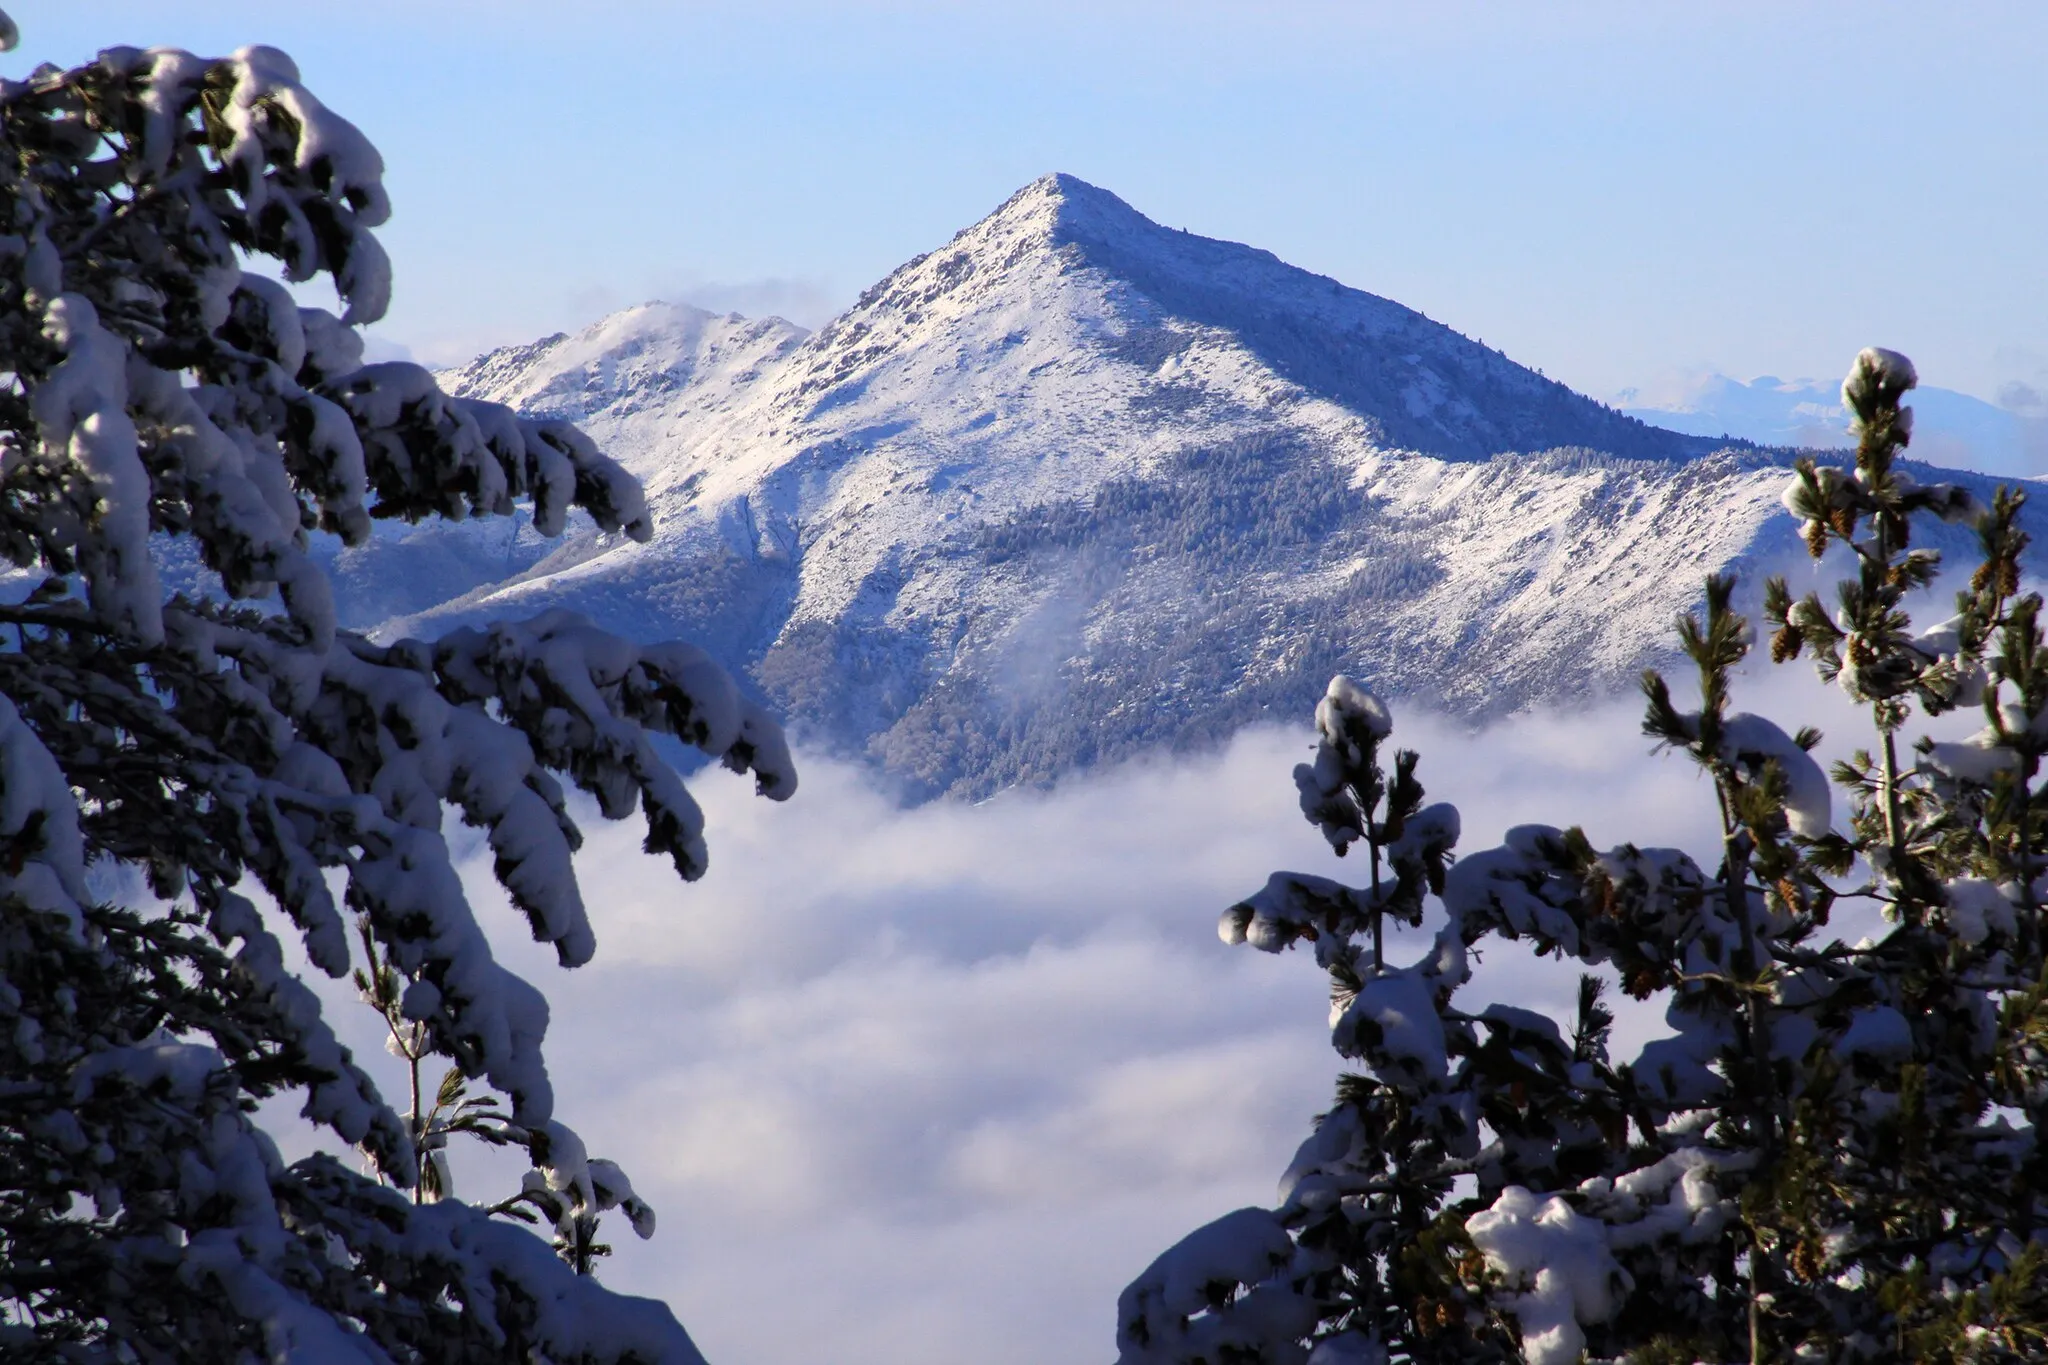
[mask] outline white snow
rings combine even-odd
[[[2010,936],[2016,932],[2015,902],[2006,888],[1981,879],[1965,878],[1949,882],[1944,888],[1951,928],[1958,938],[1967,943],[1979,943],[1993,931]]]
[[[1389,970],[1365,980],[1354,1000],[1334,1012],[1334,1042],[1340,1054],[1365,1059],[1369,1068],[1392,1084],[1439,1081],[1446,1077],[1449,1065],[1443,1023],[1434,1003],[1435,986],[1420,967]]]
[[[1340,674],[1332,679],[1316,712],[1317,729],[1325,741],[1348,748],[1348,733],[1355,728],[1377,741],[1391,734],[1393,726],[1391,714],[1385,704],[1351,679]],[[1353,762],[1363,755],[1352,754]]]
[[[1962,740],[1933,742],[1926,752],[1926,762],[1935,769],[1955,778],[1988,786],[2000,772],[2012,770],[2018,766],[2019,756],[1993,728],[1987,726]]]
[[[127,346],[101,325],[91,303],[77,294],[63,294],[48,303],[43,334],[67,356],[35,390],[32,411],[46,461],[75,463],[90,479],[97,494],[96,524],[70,528],[97,612],[146,645],[162,641],[162,594],[148,548],[151,483],[140,457],[136,427],[128,412]]]
[[[1254,1207],[1237,1210],[1197,1230],[1158,1257],[1121,1295],[1118,1305],[1120,1365],[1164,1365],[1192,1359],[1229,1359],[1273,1341],[1305,1336],[1316,1323],[1314,1302],[1286,1283],[1269,1280],[1293,1259],[1294,1244],[1272,1211]],[[1228,1316],[1206,1314],[1216,1295],[1226,1300],[1241,1287],[1251,1292],[1233,1302]]]
[[[1832,819],[1832,786],[1820,764],[1773,721],[1751,713],[1735,713],[1724,718],[1722,731],[1724,756],[1755,773],[1767,762],[1775,762],[1786,777],[1785,813],[1792,833],[1807,838],[1819,838],[1830,830]]]
[[[410,519],[508,513],[530,496],[540,530],[560,530],[572,505],[602,532],[645,541],[653,527],[638,483],[567,422],[446,396],[418,366],[361,366],[355,327],[384,312],[390,265],[369,230],[387,217],[380,158],[360,132],[305,91],[288,56],[255,46],[215,63],[173,50],[106,49],[89,68],[7,84],[58,132],[23,164],[79,199],[60,257],[41,190],[17,197],[17,324],[40,329],[47,351],[15,377],[33,427],[0,443],[11,496],[23,471],[11,554],[54,575],[22,599],[18,648],[34,666],[38,629],[77,647],[0,702],[0,895],[41,934],[40,911],[104,959],[22,1012],[23,993],[0,980],[20,1052],[55,1065],[44,1100],[73,1101],[41,1134],[90,1160],[47,1181],[92,1202],[103,1218],[148,1205],[125,1249],[246,1319],[249,1349],[276,1360],[384,1360],[340,1299],[309,1291],[293,1234],[315,1229],[313,1249],[356,1275],[415,1265],[485,1333],[498,1310],[520,1312],[526,1355],[702,1362],[663,1304],[611,1295],[561,1265],[546,1241],[454,1200],[416,1208],[378,1178],[413,1184],[423,1155],[443,1170],[435,1134],[420,1145],[338,1038],[269,923],[292,920],[315,969],[345,976],[352,957],[336,887],[403,984],[400,1008],[429,1047],[507,1095],[551,1195],[573,1218],[618,1207],[644,1237],[655,1219],[624,1173],[555,1121],[543,1052],[548,1002],[495,958],[441,834],[451,807],[486,830],[500,883],[563,963],[583,963],[595,943],[570,860],[581,840],[556,774],[567,774],[615,817],[645,811],[646,843],[693,877],[706,866],[701,812],[649,736],[668,732],[785,798],[796,782],[778,727],[696,648],[637,648],[562,610],[499,629],[383,648],[340,628],[328,574],[308,551],[313,525],[362,543],[371,512]],[[297,1167],[295,1192],[280,1202],[281,1156],[249,1112],[279,1088],[367,1160],[366,1179],[318,1162]],[[173,997],[141,1025],[82,1006],[136,952]],[[118,921],[84,922],[83,904],[148,862],[149,878],[143,946],[130,946]],[[329,273],[349,311],[338,320],[241,265],[264,253],[294,282]],[[131,778],[193,808],[199,823],[165,834],[134,808]],[[285,610],[239,608],[280,596]]]
[[[1663,1158],[1610,1181],[1599,1177],[1579,1187],[1589,1210],[1607,1225],[1607,1244],[1616,1250],[1648,1246],[1672,1238],[1688,1246],[1712,1241],[1735,1212],[1735,1201],[1721,1196],[1712,1179],[1718,1170],[1743,1168],[1753,1161],[1753,1154],[1732,1157],[1699,1147],[1683,1147]]]
[[[17,896],[30,908],[61,915],[75,930],[81,926],[80,907],[87,899],[83,845],[76,802],[62,769],[7,696],[0,696],[0,839],[15,847],[19,866],[13,871],[0,864],[0,895]]]
[[[1181,1316],[1194,1315],[1208,1306],[1210,1286],[1220,1284],[1235,1286],[1258,1283],[1291,1258],[1294,1244],[1271,1211],[1253,1206],[1230,1213],[1193,1232],[1162,1254],[1132,1286],[1137,1296],[1151,1300],[1160,1311]]]
[[[1633,1283],[1614,1259],[1608,1247],[1603,1223],[1579,1215],[1562,1196],[1540,1197],[1519,1186],[1507,1186],[1490,1207],[1468,1217],[1465,1228],[1491,1268],[1503,1277],[1511,1291],[1504,1304],[1521,1326],[1524,1359],[1531,1365],[1577,1365],[1586,1349],[1581,1323],[1605,1321]]]
[[[1449,386],[1428,419],[1475,440],[1483,423],[1465,386],[1484,382],[1516,394],[1546,382],[1392,304],[1284,266],[1262,252],[1167,231],[1087,185],[1050,177],[871,289],[850,311],[816,333],[661,304],[632,308],[578,334],[496,352],[443,377],[451,391],[539,414],[572,415],[646,484],[655,536],[465,599],[462,620],[605,593],[641,593],[704,554],[727,553],[794,580],[794,600],[760,642],[815,622],[859,628],[893,691],[914,699],[943,679],[1003,689],[1004,666],[1068,600],[1054,570],[1030,561],[984,564],[973,538],[1036,508],[1071,500],[1083,508],[1112,480],[1141,479],[1189,449],[1257,438],[1328,459],[1335,477],[1372,496],[1387,528],[1374,552],[1410,554],[1430,572],[1376,606],[1373,631],[1354,645],[1397,683],[1426,685],[1457,710],[1506,710],[1555,688],[1565,660],[1573,679],[1627,683],[1707,574],[1777,536],[1789,552],[1793,528],[1776,517],[1781,471],[1718,456],[1685,464],[1511,457],[1468,463],[1393,449],[1370,413],[1287,380],[1250,336],[1263,308],[1404,367],[1418,364]],[[1145,592],[1073,605],[1081,625],[1046,667],[1054,671],[1157,614],[1177,613],[1198,632],[1213,613],[1199,574],[1133,565]],[[1347,600],[1375,559],[1352,551],[1233,589],[1270,606]],[[1211,320],[1145,290],[1204,289]],[[1268,663],[1241,659],[1244,641],[1215,640],[1249,676]],[[1120,257],[1074,244],[1112,241]]]
[[[1918,383],[1917,373],[1911,361],[1899,352],[1870,346],[1859,353],[1842,385],[1843,404],[1852,412],[1858,412],[1881,391],[1889,390],[1895,395],[1913,389]]]

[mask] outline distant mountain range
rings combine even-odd
[[[1692,375],[1654,395],[1630,389],[1620,396],[1626,414],[1684,433],[1784,447],[1846,447],[1853,444],[1839,396],[1838,381],[1784,380],[1769,375],[1744,383],[1719,374]],[[2048,472],[2048,414],[2010,410],[1952,390],[1926,386],[1915,391],[1916,426],[1912,449],[1917,456],[1935,465],[1970,469],[2000,477],[2033,477]]]
[[[495,351],[441,377],[449,391],[576,420],[646,483],[658,530],[651,544],[618,543],[585,530],[553,543],[502,523],[393,529],[337,561],[342,610],[355,623],[397,635],[565,604],[636,637],[689,637],[736,664],[814,740],[870,758],[912,798],[982,795],[1146,749],[1207,745],[1260,718],[1301,719],[1332,671],[1475,718],[1612,689],[1669,648],[1670,623],[1710,570],[1788,561],[1798,547],[1779,504],[1783,453],[1657,427],[1582,396],[1401,305],[1289,266],[1264,251],[1160,227],[1100,188],[1055,175],[1035,182],[938,250],[905,264],[819,331],[658,303],[626,310],[582,332]]]

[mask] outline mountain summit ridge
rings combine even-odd
[[[572,416],[646,485],[657,534],[643,546],[582,534],[550,547],[476,529],[475,568],[449,576],[451,600],[386,619],[361,599],[386,636],[568,605],[629,636],[691,638],[739,667],[815,741],[870,758],[914,796],[979,795],[1151,748],[1209,744],[1262,717],[1302,715],[1334,671],[1472,718],[1624,685],[1656,657],[1705,573],[1798,555],[1774,455],[1653,429],[1566,389],[1402,305],[1287,265],[1269,253],[1161,227],[1103,189],[1054,175],[1033,182],[939,248],[907,261],[816,332],[670,305],[641,305],[573,335],[495,352],[442,377],[451,392]]]
[[[910,298],[905,283],[938,272],[949,286],[978,270],[1009,272],[1034,248],[1110,280],[1181,323],[1228,332],[1279,379],[1367,418],[1374,444],[1461,459],[1561,445],[1585,445],[1628,457],[1676,459],[1708,453],[1715,443],[1649,426],[1552,381],[1407,306],[1290,265],[1266,250],[1162,226],[1106,190],[1061,172],[1038,178],[938,251],[917,258],[873,288],[819,336],[843,324],[857,326],[865,310]]]

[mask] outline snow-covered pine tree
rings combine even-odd
[[[1446,807],[1421,808],[1413,754],[1400,754],[1389,786],[1375,756],[1393,727],[1385,707],[1341,677],[1319,707],[1317,761],[1296,771],[1304,811],[1339,851],[1364,843],[1373,863],[1366,888],[1285,873],[1222,918],[1223,937],[1274,952],[1307,941],[1331,977],[1334,1045],[1359,1064],[1282,1179],[1280,1207],[1230,1213],[1164,1253],[1121,1297],[1118,1334],[1124,1365],[1382,1365],[1390,1361],[2007,1361],[2048,1352],[2048,1164],[2036,1139],[2048,1114],[2048,974],[2042,928],[2048,657],[2037,594],[2019,592],[2020,495],[2004,491],[1988,510],[1954,487],[1916,484],[1894,461],[1910,435],[1911,364],[1876,349],[1860,355],[1843,389],[1861,439],[1852,468],[1800,463],[1786,499],[1816,557],[1840,544],[1854,567],[1835,610],[1766,585],[1777,661],[1812,651],[1822,675],[1870,710],[1875,745],[1834,770],[1850,812],[1837,831],[1830,780],[1809,753],[1821,736],[1731,710],[1731,678],[1753,639],[1728,578],[1709,579],[1704,612],[1680,621],[1680,644],[1699,672],[1698,706],[1681,709],[1664,677],[1646,674],[1646,735],[1694,760],[1711,777],[1724,835],[1712,876],[1683,852],[1622,846],[1598,853],[1580,830],[1527,827],[1446,867],[1458,821]],[[1613,972],[1631,996],[1664,1001],[1670,1031],[1623,1064],[1611,1059],[1599,978],[1583,976],[1575,1019],[1458,1003],[1470,950],[1491,933]],[[1935,580],[1938,557],[1911,542],[1920,515],[1975,520],[1985,556],[1949,621],[1913,634],[1906,599]],[[1443,918],[1432,947],[1410,966],[1387,962],[1378,930],[1386,914],[1421,922],[1428,888]],[[1981,704],[1988,725],[1968,741],[1898,744],[1909,716]],[[1852,945],[1824,935],[1832,910],[1857,902],[1883,909],[1884,931]]]
[[[638,486],[575,429],[448,397],[415,365],[364,363],[357,328],[383,313],[391,276],[372,231],[387,213],[379,157],[357,129],[322,106],[281,52],[253,47],[224,60],[114,47],[87,66],[0,84],[0,543],[17,572],[0,614],[0,1348],[10,1361],[699,1361],[665,1305],[607,1293],[520,1224],[449,1198],[439,1147],[451,1130],[524,1146],[534,1169],[503,1211],[545,1217],[578,1269],[595,1253],[596,1214],[620,1206],[644,1236],[653,1224],[625,1177],[557,1119],[541,1048],[549,1014],[541,993],[500,966],[464,895],[441,830],[451,812],[485,831],[508,897],[570,967],[595,948],[570,856],[581,840],[557,773],[593,795],[606,818],[644,811],[648,842],[689,879],[705,870],[700,812],[650,735],[672,734],[786,797],[795,781],[778,729],[705,654],[687,645],[634,646],[563,612],[384,645],[338,628],[309,532],[363,541],[376,517],[504,515],[523,499],[548,534],[579,506],[604,530],[645,539],[651,529]],[[276,933],[297,933],[313,966],[335,977],[351,971],[353,927],[369,956],[361,984],[414,1050],[453,1064],[437,1098],[397,1114],[334,1034]],[[250,1116],[261,1099],[296,1093],[306,1117],[364,1155],[372,1176],[324,1155],[287,1164]],[[165,597],[152,555],[183,540],[219,578],[218,593]],[[121,864],[146,869],[150,904],[124,908],[93,896],[89,870]],[[330,275],[346,313],[300,307],[263,264],[295,282]]]

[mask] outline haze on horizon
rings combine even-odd
[[[1913,353],[1927,382],[2027,411],[2048,384],[2048,279],[2030,265],[2048,194],[2036,153],[2048,131],[2048,94],[2028,69],[2048,38],[2048,10],[2010,2],[1939,11],[1899,4],[1675,7],[1330,4],[942,3],[938,0],[586,5],[574,17],[529,1],[361,4],[46,2],[16,5],[24,42],[0,67],[15,78],[45,59],[69,65],[107,44],[173,44],[213,53],[263,41],[291,51],[323,99],[362,126],[386,156],[396,215],[383,236],[398,269],[398,301],[381,338],[432,364],[583,324],[612,309],[657,296],[815,325],[906,258],[935,247],[1041,173],[1064,169],[1113,191],[1159,222],[1263,247],[1296,264],[1408,304],[1596,397],[1655,389],[1691,372],[1826,378],[1873,340]]]

